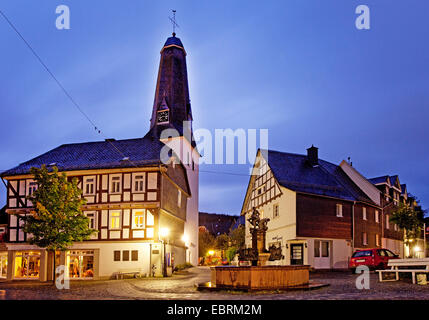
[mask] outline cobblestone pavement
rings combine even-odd
[[[284,299],[297,300],[306,299],[310,300],[341,299],[351,300],[366,299],[384,299],[391,300],[398,299],[402,300],[411,299],[429,299],[429,286],[413,285],[410,279],[406,279],[396,282],[387,282],[379,283],[376,274],[371,273],[370,290],[358,290],[355,285],[357,275],[341,272],[311,273],[311,280],[321,283],[330,283],[329,287],[308,291],[268,292],[248,293],[227,291],[213,292],[200,292],[196,290],[195,284],[210,281],[210,269],[205,267],[191,268],[188,274],[175,276],[165,279],[134,279],[99,281],[72,281],[70,290],[58,290],[51,284],[32,283],[23,281],[10,283],[0,282],[0,290],[5,290],[5,296],[0,295],[0,299],[36,299],[87,300],[110,299],[118,300],[129,299],[172,299],[237,300],[241,299],[252,300],[280,300]]]

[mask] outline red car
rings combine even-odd
[[[359,250],[354,253],[351,258],[349,263],[349,267],[354,274],[356,267],[363,265],[367,266],[371,269],[377,270],[380,269],[385,269],[389,260],[392,259],[397,259],[400,257],[387,249],[368,249],[366,250]]]

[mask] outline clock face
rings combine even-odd
[[[157,122],[160,123],[164,123],[169,121],[169,111],[167,110],[163,110],[165,111],[159,111],[157,115]]]

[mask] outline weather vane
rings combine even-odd
[[[170,21],[172,22],[173,28],[173,38],[176,34],[175,31],[176,27],[179,28],[181,27],[177,24],[176,19],[176,10],[172,10],[173,14],[173,17],[169,17]]]

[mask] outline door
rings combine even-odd
[[[302,265],[304,264],[303,257],[303,244],[291,244],[291,265]]]
[[[331,257],[330,242],[328,241],[315,240],[314,243],[314,268],[317,269],[329,269],[331,268],[330,261]]]

